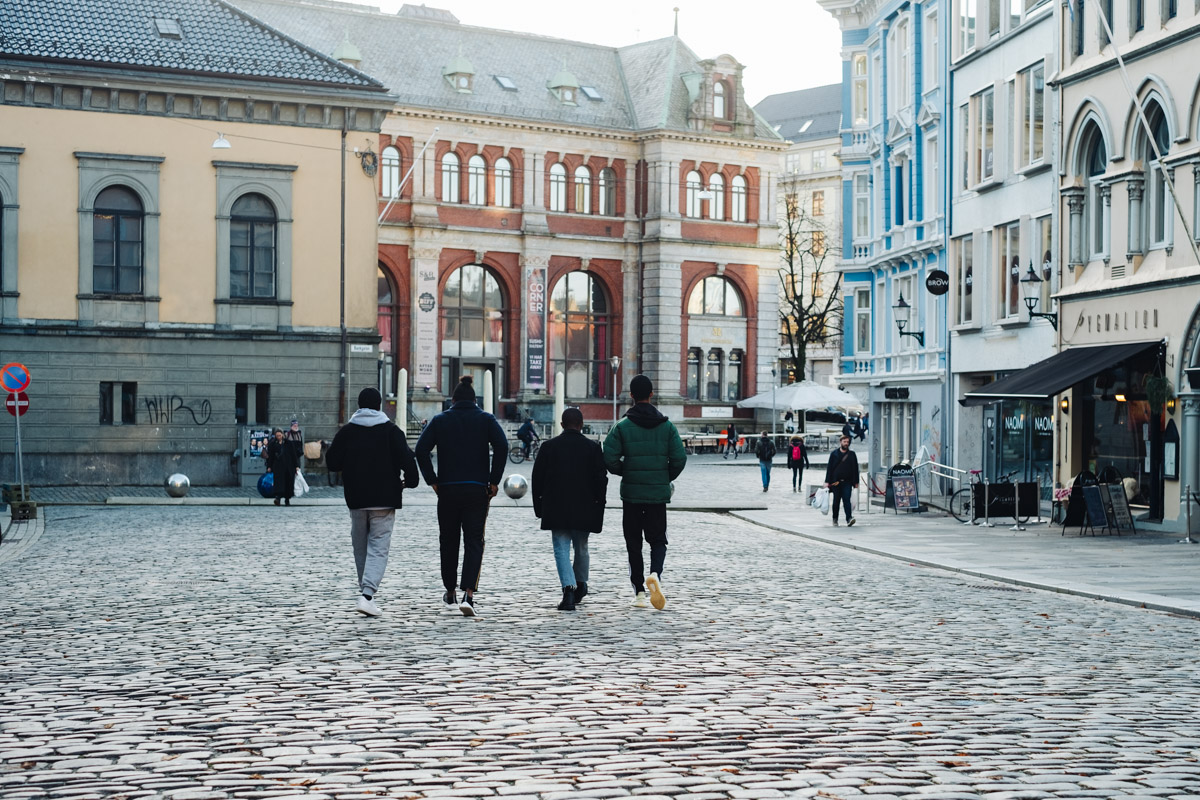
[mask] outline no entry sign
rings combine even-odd
[[[22,364],[13,361],[0,368],[0,389],[10,393],[19,393],[28,388],[31,380],[29,370]]]
[[[26,392],[8,393],[5,403],[6,410],[13,416],[22,416],[27,412],[29,405],[29,400]]]

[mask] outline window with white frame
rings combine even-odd
[[[591,213],[591,174],[587,166],[581,165],[574,170],[574,209],[575,213],[586,214]]]
[[[870,289],[856,289],[854,296],[854,308],[855,320],[854,353],[859,354],[871,353],[871,294]]]
[[[599,213],[606,216],[616,216],[617,183],[615,170],[607,167],[600,170],[598,181],[599,197]]]
[[[549,210],[553,212],[565,212],[567,208],[567,176],[565,166],[560,163],[555,163],[549,169]]]
[[[730,188],[731,214],[731,220],[735,222],[747,222],[747,185],[746,180],[741,174],[733,177]]]
[[[460,162],[458,156],[452,152],[448,152],[441,159],[441,200],[445,203],[458,203],[460,196],[459,182],[460,170]]]
[[[928,13],[925,18],[923,34],[923,91],[927,93],[939,84],[939,43],[938,16],[936,10]]]
[[[826,167],[826,151],[822,149],[812,151],[812,168],[814,172],[824,170]]]
[[[709,201],[709,218],[713,220],[720,221],[724,220],[725,181],[722,175],[718,173],[714,173],[709,179],[708,190],[714,196]]]
[[[811,215],[814,217],[820,217],[824,216],[825,194],[823,190],[815,190],[812,192],[811,205]]]
[[[1098,9],[1104,20],[1098,20],[1098,27],[1099,46],[1103,49],[1110,41],[1104,21],[1106,21],[1109,27],[1114,26],[1113,6],[1114,8],[1113,0],[1099,0]],[[1068,11],[1072,7],[1068,6]]]
[[[1105,257],[1108,252],[1108,218],[1104,206],[1105,174],[1107,166],[1107,156],[1105,144],[1097,126],[1092,122],[1082,138],[1083,146],[1083,169],[1086,180],[1085,205],[1084,209],[1086,246],[1089,261]]]
[[[953,241],[951,251],[955,307],[955,320],[957,325],[968,325],[974,323],[973,310],[973,266],[974,244],[973,235],[968,234]]]
[[[976,28],[977,0],[958,0],[958,10],[959,56],[968,53],[974,49],[976,44]]]
[[[512,164],[507,158],[501,157],[496,160],[493,167],[494,185],[494,202],[497,207],[512,207]]]
[[[994,176],[994,88],[989,88],[971,98],[970,104],[971,114],[972,157],[971,164],[972,172],[970,185],[974,186],[989,180]]]
[[[1010,319],[1018,316],[1021,302],[1019,281],[1021,276],[1020,263],[1020,222],[1014,222],[1007,225],[996,228],[995,234],[998,251],[996,276],[997,286],[997,319]]]
[[[726,87],[724,81],[716,80],[713,85],[713,116],[717,119],[727,119],[727,108]]]
[[[941,182],[938,140],[936,136],[930,136],[926,141],[924,159],[924,165],[926,170],[924,192],[924,211],[923,218],[927,220],[932,219],[941,214],[942,204],[941,195],[942,191]]]
[[[911,27],[909,22],[906,18],[899,25],[897,31],[897,44],[900,48],[898,54],[898,87],[897,98],[901,108],[908,107],[911,103],[912,79],[912,50],[910,38]]]
[[[399,192],[401,179],[401,157],[398,149],[389,145],[382,150],[380,161],[381,189],[381,196],[391,198],[397,196]]]
[[[1157,102],[1148,105],[1145,111],[1153,136],[1153,141],[1158,151],[1157,155],[1143,129],[1139,126],[1140,157],[1145,165],[1145,192],[1144,197],[1145,229],[1147,233],[1147,240],[1150,247],[1161,247],[1171,244],[1171,221],[1173,206],[1166,184],[1162,164],[1168,154],[1171,139],[1166,116]]]
[[[486,185],[487,169],[485,160],[479,155],[474,155],[468,161],[468,203],[474,205],[486,205]]]
[[[866,239],[870,236],[869,221],[870,210],[869,183],[869,176],[865,173],[859,173],[854,176],[853,183],[854,211],[853,236],[854,240]]]
[[[1134,33],[1142,31],[1145,27],[1145,0],[1130,0],[1130,26],[1131,38]]]
[[[1044,155],[1044,65],[1040,63],[1018,74],[1018,85],[1020,110],[1019,143],[1016,149],[1018,154],[1018,167],[1024,167],[1043,162]]]
[[[988,34],[989,40],[999,36],[1001,27],[1001,0],[987,0],[988,16]]]
[[[1050,216],[1045,216],[1033,221],[1034,241],[1035,248],[1032,252],[1035,272],[1042,281],[1039,287],[1040,293],[1038,310],[1048,314],[1051,310],[1051,302],[1053,270],[1053,259]]]
[[[867,56],[865,52],[853,54],[852,61],[852,113],[853,127],[865,127],[868,123],[868,89]]]
[[[965,104],[959,110],[959,132],[960,136],[959,151],[961,155],[959,166],[958,188],[961,193],[970,189],[971,183],[971,172],[970,168],[971,156],[970,137],[971,129],[970,104]]]
[[[870,124],[878,124],[883,104],[879,101],[882,97],[882,57],[877,51],[872,59],[869,77],[869,98],[874,99],[869,108],[869,114]]]
[[[685,175],[685,216],[692,218],[700,218],[702,215],[700,193],[703,187],[699,171],[691,170]]]

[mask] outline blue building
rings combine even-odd
[[[842,0],[818,0],[838,20],[842,33],[843,75],[842,165],[843,203],[842,260],[845,332],[839,381],[846,390],[860,397],[869,413],[869,462],[872,473],[883,473],[891,464],[916,457],[941,459],[947,437],[947,294],[934,295],[926,287],[927,277],[946,268],[946,181],[950,131],[945,111],[946,81],[943,52],[946,10],[937,2]]]

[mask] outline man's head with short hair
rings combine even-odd
[[[761,432],[761,437],[766,438],[768,434],[768,432],[764,430],[764,431]]]
[[[581,410],[575,407],[568,407],[562,412],[561,419],[561,425],[563,429],[581,431],[583,424],[583,416]]]
[[[467,376],[462,376],[459,383],[455,388],[452,394],[452,402],[468,401],[475,402],[476,396],[473,386],[473,376]]]
[[[367,387],[360,391],[357,402],[360,409],[381,410],[382,398],[380,392],[376,389],[372,387]]]
[[[630,394],[635,402],[643,402],[649,400],[653,392],[653,385],[651,381],[647,376],[639,374],[631,379],[629,388]]]
[[[848,435],[843,435],[839,438],[839,442],[843,448],[848,448],[852,438]]]

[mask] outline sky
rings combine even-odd
[[[768,95],[841,82],[840,31],[832,16],[818,6],[816,0],[662,0],[604,0],[600,2],[549,0],[425,0],[424,5],[450,10],[463,24],[519,31],[611,46],[622,46],[669,36],[674,26],[674,7],[679,7],[679,36],[701,59],[730,54],[746,67],[743,74],[746,100],[753,106]],[[404,0],[356,0],[358,4],[375,6],[388,13],[396,12]]]

